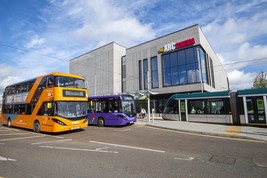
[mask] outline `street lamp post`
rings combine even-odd
[[[148,104],[147,102],[148,106],[148,120],[150,123],[150,89],[149,74],[149,69],[147,72],[147,100]]]

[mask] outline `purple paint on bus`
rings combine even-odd
[[[137,121],[136,120],[136,111],[134,101],[132,96],[124,94],[120,94],[116,95],[94,96],[89,96],[89,104],[88,121],[89,125],[108,126],[121,126],[125,125],[132,124]]]

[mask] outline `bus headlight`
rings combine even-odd
[[[65,126],[67,125],[63,122],[57,119],[53,118],[52,120],[58,124],[64,126]]]
[[[116,115],[119,117],[125,120],[128,120],[125,116],[121,115]]]

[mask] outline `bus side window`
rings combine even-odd
[[[47,77],[44,77],[39,84],[38,88],[39,90],[43,90],[46,86]]]
[[[53,109],[53,103],[49,102],[44,102],[40,108],[37,115],[43,115],[48,116],[53,115],[53,111],[52,113]]]
[[[49,88],[55,87],[54,86],[54,81],[55,83],[54,78],[54,76],[49,76],[47,79],[47,83],[46,87]]]
[[[28,84],[27,91],[30,91],[33,86],[35,81],[30,81]]]
[[[27,83],[23,83],[21,86],[21,92],[26,92],[27,90]]]
[[[12,86],[11,89],[11,93],[9,94],[15,94],[16,93],[15,88],[15,86]]]
[[[26,105],[25,104],[21,104],[20,106],[19,104],[19,114],[26,114]]]

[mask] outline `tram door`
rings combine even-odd
[[[180,112],[181,116],[181,121],[186,121],[186,113],[185,100],[180,100],[180,108],[181,114]]]
[[[248,122],[251,123],[266,123],[265,113],[265,109],[263,97],[248,97],[246,100],[247,104],[248,118]]]

